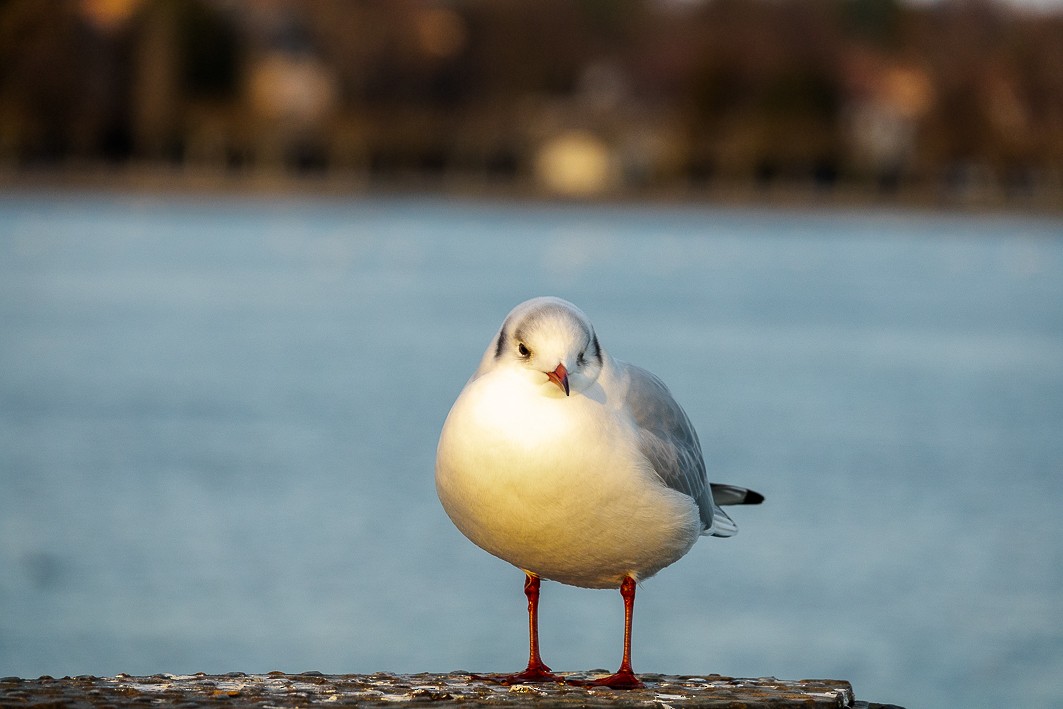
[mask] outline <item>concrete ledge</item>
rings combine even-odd
[[[674,707],[683,706],[745,708],[822,707],[864,709],[888,706],[856,701],[850,682],[839,680],[780,680],[773,678],[739,679],[717,675],[687,676],[640,674],[647,688],[627,691],[559,684],[543,684],[508,686],[461,672],[445,674],[411,674],[325,675],[315,672],[289,674],[277,671],[265,674],[179,675],[161,674],[139,677],[122,674],[112,677],[80,676],[76,677],[25,679],[14,677],[0,678],[0,707],[128,707],[152,704],[233,707],[376,706],[398,702],[410,707],[455,705],[476,706],[520,705],[602,707]],[[563,673],[573,680],[588,679],[608,673],[594,671],[585,673]]]

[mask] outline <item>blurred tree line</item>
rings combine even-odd
[[[228,172],[319,172],[386,180],[428,175],[494,182],[533,181],[562,192],[733,184],[860,185],[874,190],[986,188],[1017,195],[1063,189],[1063,13],[1027,12],[995,2],[952,0],[916,4],[882,0],[0,0],[0,167],[16,170],[109,164],[164,165]]]

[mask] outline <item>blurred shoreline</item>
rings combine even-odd
[[[957,186],[943,183],[882,190],[866,184],[820,184],[801,180],[771,182],[736,181],[701,184],[679,181],[643,187],[625,187],[583,195],[562,195],[548,189],[530,178],[493,179],[481,175],[425,173],[380,177],[360,171],[233,171],[154,165],[84,165],[56,170],[0,168],[0,196],[35,193],[101,193],[220,197],[295,197],[354,200],[413,197],[472,201],[570,205],[589,204],[626,204],[742,207],[800,210],[895,210],[970,213],[1019,213],[1053,218],[1063,216],[1063,191],[1046,187],[1017,194],[991,184]]]
[[[371,194],[405,192],[570,202],[661,201],[1060,212],[1063,202],[1063,7],[1049,4],[1040,11],[994,0],[698,0],[454,2],[363,0],[0,0],[0,188],[29,185],[151,190]]]

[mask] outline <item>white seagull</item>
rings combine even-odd
[[[639,367],[614,359],[601,347],[588,317],[573,304],[556,297],[537,297],[511,310],[446,418],[438,445],[435,477],[438,496],[452,521],[475,545],[525,571],[529,614],[529,664],[523,672],[505,677],[504,682],[565,681],[542,662],[538,646],[537,615],[540,578],[581,587],[619,588],[626,608],[623,659],[618,672],[592,683],[617,688],[642,687],[631,667],[631,625],[636,583],[678,560],[689,551],[700,536],[732,537],[738,528],[719,505],[758,504],[764,497],[746,488],[708,483],[699,440],[686,414],[659,378]]]

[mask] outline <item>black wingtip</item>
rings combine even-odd
[[[752,490],[747,490],[745,497],[742,504],[761,504],[765,499],[763,495],[759,493]]]

